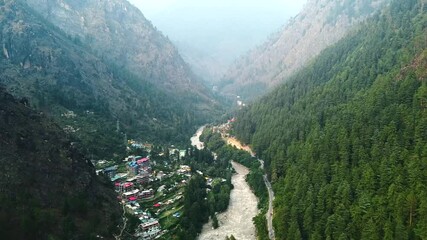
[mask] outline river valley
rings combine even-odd
[[[232,162],[232,165],[236,172],[232,178],[232,183],[234,187],[231,192],[229,206],[226,212],[217,215],[219,224],[219,228],[215,229],[212,228],[212,221],[204,225],[202,232],[198,239],[201,240],[211,240],[224,239],[228,236],[232,235],[237,239],[242,239],[249,240],[256,239],[255,227],[251,219],[256,216],[258,212],[257,205],[258,201],[255,195],[254,195],[246,181],[246,176],[249,172],[248,168],[236,162]],[[191,144],[199,149],[203,148],[204,143],[200,142],[199,138],[203,131],[204,127],[201,127],[191,139]]]
[[[258,200],[251,190],[245,179],[246,175],[250,172],[247,168],[242,165],[232,161],[232,165],[236,172],[232,178],[232,183],[235,188],[231,191],[229,207],[226,212],[217,215],[219,224],[219,228],[215,229],[212,229],[212,221],[204,225],[201,235],[199,237],[200,240],[211,240],[224,239],[228,236],[232,235],[237,239],[242,239],[249,240],[256,239],[255,227],[251,219],[256,216],[258,212],[257,205]]]

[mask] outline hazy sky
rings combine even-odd
[[[154,25],[174,42],[178,45],[183,45],[192,47],[221,61],[229,62],[245,52],[266,40],[269,35],[276,31],[292,17],[296,15],[302,8],[307,0],[202,0],[128,0],[133,4],[139,8],[142,12]]]
[[[266,10],[273,11],[273,12],[285,14],[289,12],[291,13],[295,13],[305,4],[306,0],[262,0],[264,1],[256,0],[258,1],[250,0],[128,0],[133,4],[139,7],[149,19],[156,17],[160,13],[161,13],[169,8],[171,8],[179,6],[185,8],[203,8],[203,6],[216,6],[223,9],[227,8],[233,11],[238,11],[243,8]]]

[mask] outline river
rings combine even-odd
[[[245,179],[247,174],[249,173],[249,169],[238,163],[232,161],[232,165],[236,172],[232,177],[232,183],[234,187],[230,195],[230,200],[228,210],[217,215],[217,218],[220,226],[216,229],[212,229],[212,221],[211,221],[203,226],[202,232],[198,238],[200,240],[222,240],[229,236],[233,235],[237,239],[252,240],[256,240],[256,230],[251,218],[255,217],[258,213],[257,204],[258,204],[258,200],[251,190]],[[191,144],[199,149],[203,149],[203,142],[200,142],[199,138],[205,127],[203,126],[197,130],[196,134],[191,139]]]
[[[258,201],[245,180],[246,176],[250,171],[242,165],[232,161],[232,165],[236,172],[232,178],[232,184],[235,186],[231,192],[229,206],[226,212],[217,215],[218,221],[220,226],[216,229],[212,229],[212,221],[204,225],[202,232],[198,239],[201,240],[222,240],[229,236],[233,235],[237,239],[252,240],[256,240],[256,231],[252,220],[258,213],[257,205]]]
[[[269,237],[271,240],[275,240],[275,233],[273,225],[273,202],[275,197],[274,194],[271,184],[268,179],[267,174],[264,174],[263,178],[268,192],[269,198],[268,210],[266,214],[268,233]],[[245,150],[251,154],[251,156],[255,157],[255,154],[249,146],[243,145],[240,141],[235,138],[227,137],[223,137],[227,144],[231,145],[239,149]],[[258,159],[261,165],[261,168],[264,172],[264,161],[260,159]]]
[[[204,148],[204,143],[200,141],[200,137],[204,130],[206,126],[201,126],[196,132],[190,139],[191,143],[191,145],[196,147],[196,148],[200,150]]]

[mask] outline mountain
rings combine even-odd
[[[199,76],[203,76],[203,79],[207,85],[212,86],[221,79],[222,75],[226,71],[229,64],[227,61],[220,61],[221,57],[208,52],[213,51],[213,50],[208,51],[204,48],[203,50],[192,45],[184,42],[175,42],[175,44],[178,48],[182,57],[191,67],[194,73]],[[222,52],[221,50],[217,52]]]
[[[117,201],[113,187],[107,178],[103,178],[95,174],[95,169],[89,160],[83,156],[58,125],[54,123],[43,114],[34,111],[29,108],[27,100],[18,101],[1,87],[0,92],[0,182],[2,187],[0,193],[0,235],[5,239],[94,239],[98,234],[106,239],[113,239],[113,233],[117,232],[116,226],[121,215],[121,209]]]
[[[323,50],[336,42],[348,34],[353,28],[356,25],[381,8],[389,0],[360,0],[356,1],[348,0],[309,0],[301,12],[287,23],[280,31],[272,35],[269,40],[257,48],[251,51],[233,64],[231,66],[219,84],[219,90],[228,95],[235,96],[237,95],[242,97],[246,100],[251,100],[260,96],[287,79],[287,78],[307,64]]]
[[[191,94],[201,102],[211,100],[208,92],[193,74],[186,63],[182,59],[174,45],[149,22],[138,9],[125,0],[92,0],[88,1],[74,0],[24,0],[27,4],[49,22],[73,37],[77,38],[86,43],[99,55],[108,60],[114,62],[119,66],[128,69],[135,74],[173,94]]]
[[[427,233],[427,40],[427,5],[425,0],[412,0],[408,1],[392,0],[390,5],[364,23],[354,32],[323,52],[310,64],[296,73],[284,84],[237,114],[234,130],[238,138],[251,145],[259,157],[264,159],[276,194],[274,204],[274,224],[277,239],[427,239]]]
[[[254,1],[236,0],[232,1],[224,0],[212,0],[198,1],[190,0],[172,1],[162,4],[153,4],[138,0],[129,0],[134,4],[162,31],[170,37],[187,63],[191,66],[195,73],[201,76],[210,84],[216,84],[232,62],[239,56],[264,41],[268,35],[282,25],[288,19],[296,14],[303,4],[298,1],[285,3],[279,0],[270,0],[267,5]]]
[[[78,36],[73,36],[66,33],[43,17],[22,1],[7,0],[0,2],[2,13],[0,17],[0,41],[2,50],[0,57],[0,83],[4,84],[14,96],[27,97],[34,106],[55,118],[61,125],[82,139],[84,147],[100,158],[123,150],[124,137],[121,132],[127,133],[128,137],[138,137],[146,140],[165,142],[186,140],[196,126],[204,123],[220,112],[220,107],[211,94],[193,79],[186,79],[184,86],[179,82],[188,76],[186,68],[173,48],[155,31],[139,38],[153,40],[150,44],[142,42],[138,47],[147,46],[146,53],[158,60],[172,61],[168,63],[153,62],[147,70],[160,81],[160,76],[175,75],[164,82],[153,82],[155,78],[141,77],[148,72],[134,73],[123,66],[125,62],[112,59],[116,51],[111,50],[111,59],[106,57],[107,50],[97,53],[96,48],[89,45]],[[100,51],[102,44],[101,39],[108,39],[108,35],[96,40],[92,40]],[[118,41],[115,46],[121,49],[133,45]],[[73,23],[72,19],[65,19],[65,23]],[[68,111],[73,111],[75,115],[67,115]],[[161,53],[154,48],[152,44],[156,45]],[[63,17],[58,9],[54,11]],[[162,55],[169,55],[165,60]],[[86,0],[80,3],[89,4]],[[141,12],[136,15],[142,18]],[[155,37],[161,38],[157,42]],[[147,25],[150,30],[152,25]],[[173,89],[177,92],[172,94]],[[177,58],[176,62],[171,60]],[[176,79],[176,84],[172,84]]]

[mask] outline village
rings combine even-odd
[[[138,226],[135,233],[128,233],[141,240],[158,239],[167,234],[172,229],[178,225],[180,217],[182,216],[183,198],[185,187],[193,174],[199,174],[203,176],[203,172],[197,171],[193,172],[190,166],[182,164],[182,161],[186,156],[188,149],[181,150],[172,146],[168,148],[164,148],[154,147],[150,144],[145,144],[137,142],[133,140],[128,140],[128,152],[133,153],[140,153],[140,155],[132,154],[125,158],[119,163],[112,161],[101,160],[94,163],[96,167],[98,175],[103,174],[109,177],[114,185],[117,195],[117,199],[122,205],[125,212],[139,219]],[[215,180],[205,176],[208,186]]]

